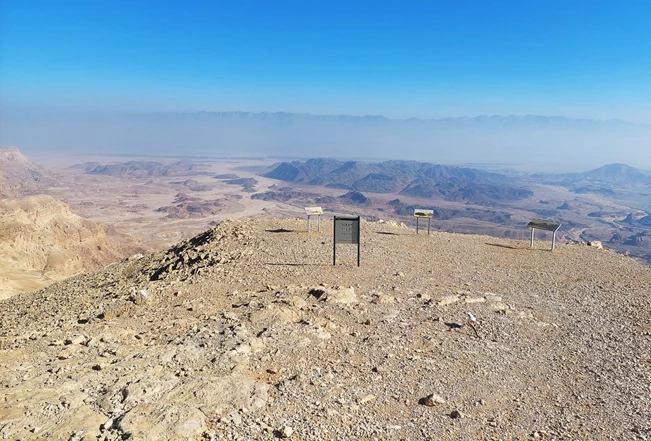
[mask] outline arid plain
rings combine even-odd
[[[330,185],[317,185],[265,177],[282,162],[268,158],[209,158],[53,156],[25,157],[16,149],[3,149],[2,162],[4,195],[1,205],[5,245],[23,252],[17,257],[6,251],[0,275],[1,297],[30,290],[135,253],[145,253],[163,249],[200,232],[225,219],[263,218],[305,218],[304,206],[322,205],[326,211],[325,219],[334,214],[356,214],[370,221],[393,219],[414,228],[413,207],[436,209],[431,230],[504,237],[528,241],[527,221],[535,217],[558,219],[563,222],[558,238],[559,242],[583,243],[597,240],[620,252],[647,259],[651,256],[651,238],[646,227],[635,224],[649,212],[647,193],[651,190],[643,186],[630,187],[636,191],[622,192],[619,185],[617,197],[603,193],[604,186],[616,187],[609,179],[622,179],[619,169],[599,181],[588,181],[598,190],[580,191],[558,182],[560,178],[508,177],[529,192],[515,200],[500,198],[500,187],[493,193],[458,200],[439,196],[423,197],[419,194],[391,191],[355,191]],[[33,198],[26,204],[15,197],[44,194],[54,200]],[[41,250],[29,243],[32,238],[40,244],[52,242],[52,247]],[[351,162],[343,165],[348,169],[371,167],[367,164]],[[548,240],[551,235],[541,232],[538,238]],[[44,215],[55,206],[59,213]]]

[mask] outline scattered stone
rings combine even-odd
[[[286,300],[285,303],[293,307],[298,309],[302,309],[306,307],[307,306],[307,302],[302,298],[297,296],[292,296],[292,297]]]
[[[378,293],[374,298],[371,303],[378,304],[390,304],[394,303],[395,299],[394,297],[386,294],[380,293]]]
[[[441,306],[446,306],[458,302],[460,299],[459,295],[447,295],[449,296],[445,296],[440,299],[439,298],[438,305]]]
[[[488,293],[488,292],[484,294],[486,300],[490,302],[502,302],[502,297],[492,293]]]
[[[351,304],[359,302],[353,287],[338,287],[328,291],[325,297],[325,301],[328,302],[342,304]],[[318,300],[321,300],[320,296]]]
[[[65,340],[65,345],[79,345],[84,344],[87,340],[86,336],[80,335],[77,335]]]
[[[111,418],[110,418],[100,426],[100,430],[105,431],[112,429],[114,424],[114,420]]]
[[[593,247],[599,249],[603,249],[603,245],[601,241],[591,241],[587,243],[588,246]]]
[[[490,307],[493,312],[502,313],[506,313],[506,311],[510,310],[510,308],[508,304],[501,302],[497,301],[490,304]]]
[[[459,419],[464,417],[464,415],[461,411],[457,410],[455,410],[450,413],[450,417],[454,419]]]
[[[283,426],[281,430],[280,429],[280,434],[281,438],[289,438],[292,436],[293,432],[293,428],[289,426]]]
[[[419,404],[431,407],[441,404],[445,404],[447,402],[442,397],[436,394],[431,394],[419,400]]]
[[[483,303],[487,300],[483,297],[467,297],[464,299],[466,304],[474,304],[479,303]]]

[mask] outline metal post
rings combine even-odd
[[[416,217],[417,221],[417,234],[419,234],[419,219],[420,218]]]
[[[317,215],[318,228],[318,232],[320,232],[320,215]]]
[[[529,246],[533,247],[534,243],[534,236],[535,228],[531,228],[531,245]]]
[[[553,233],[552,244],[552,251],[556,250],[555,249],[555,245],[556,229]]]
[[[334,218],[333,227],[333,266],[337,265],[336,264],[336,247],[337,239],[336,226],[337,222],[336,221],[336,217]]]
[[[430,228],[431,222],[431,218],[428,218],[428,237],[430,234]]]
[[[358,233],[357,237],[358,253],[358,260],[357,258],[358,267],[360,267],[361,244],[361,239],[360,241],[361,233],[361,220],[362,219],[358,220]]]
[[[308,232],[310,232],[310,217],[311,217],[308,213]]]

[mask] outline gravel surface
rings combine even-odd
[[[96,271],[0,302],[0,439],[133,440],[291,439],[296,440],[350,439],[513,440],[531,439],[628,440],[651,438],[651,268],[625,256],[587,246],[558,244],[553,254],[547,242],[528,243],[490,237],[435,232],[428,236],[392,222],[362,223],[361,267],[356,267],[356,246],[338,244],[336,266],[332,266],[332,222],[323,221],[320,232],[307,233],[305,220],[228,221],[167,251],[145,256],[138,255]]]

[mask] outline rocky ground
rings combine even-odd
[[[306,232],[306,221],[292,220],[227,221],[164,252],[130,258],[96,271],[0,302],[0,439],[104,440],[325,439],[521,440],[526,439],[630,440],[651,438],[651,268],[614,252],[578,245],[561,245],[552,253],[547,242],[528,243],[488,237],[438,233],[419,235],[395,223],[362,223],[362,267],[356,267],[355,245],[338,245],[338,265],[332,266],[332,222],[323,222],[321,232]],[[478,320],[471,327],[469,313]]]

